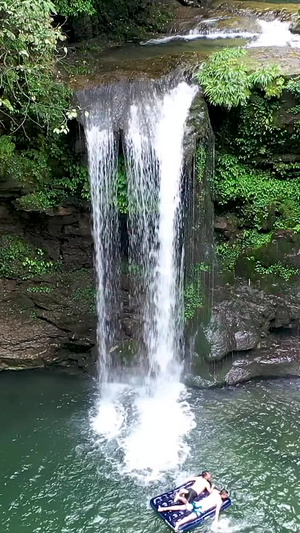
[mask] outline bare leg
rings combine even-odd
[[[189,503],[184,494],[182,493],[178,493],[175,498],[174,501],[175,502],[179,501],[183,503],[184,504],[185,504]]]
[[[167,507],[159,506],[158,508],[158,512],[164,512],[173,511],[186,510],[186,505],[174,505],[172,506]]]
[[[179,528],[183,525],[184,525],[190,522],[191,521],[195,520],[197,518],[197,514],[193,512],[187,516],[181,519],[177,522],[175,527],[175,531],[178,532]]]

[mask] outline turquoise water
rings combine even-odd
[[[196,425],[184,439],[189,454],[180,469],[167,472],[162,479],[145,482],[142,476],[138,479],[122,470],[124,459],[124,449],[118,447],[116,439],[106,441],[90,429],[97,399],[97,387],[94,381],[66,375],[28,372],[24,373],[0,375],[1,426],[0,443],[1,466],[0,475],[0,515],[1,533],[74,532],[166,533],[169,528],[149,509],[148,499],[189,475],[205,468],[211,469],[217,482],[229,488],[234,504],[221,518],[220,531],[231,532],[282,533],[299,530],[300,446],[299,408],[300,404],[300,380],[251,383],[231,389],[199,390],[188,390],[188,407],[195,418]],[[210,528],[208,523],[200,530],[208,532]],[[150,441],[148,452],[150,460],[152,446]],[[136,448],[137,456],[143,451]]]

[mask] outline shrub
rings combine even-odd
[[[294,228],[300,219],[300,177],[289,180],[280,180],[273,177],[270,172],[256,169],[240,162],[238,158],[231,154],[219,154],[217,158],[214,192],[217,203],[224,206],[228,204],[234,205],[234,209],[241,218],[244,224],[258,229],[279,228]]]
[[[205,94],[212,105],[224,106],[229,109],[240,105],[244,105],[249,99],[254,88],[262,90],[268,98],[280,96],[285,84],[284,78],[280,74],[280,70],[275,64],[264,68],[257,68],[254,70],[253,66],[243,61],[247,56],[248,52],[244,49],[238,48],[230,48],[214,54],[203,64],[202,68],[198,74],[198,81],[202,85]]]

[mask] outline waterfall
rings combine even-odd
[[[192,101],[196,93],[196,89],[183,82],[164,94],[156,94],[152,101],[141,101],[131,106],[129,123],[125,138],[126,153],[128,163],[131,230],[131,253],[134,260],[143,265],[145,290],[144,319],[144,344],[148,352],[149,374],[164,379],[179,379],[181,367],[180,362],[180,341],[183,333],[182,306],[182,254],[180,234],[181,218],[183,143],[185,124]]]
[[[85,125],[88,149],[93,213],[93,227],[98,288],[97,292],[99,364],[103,381],[109,377],[109,383],[104,387],[93,420],[93,427],[100,436],[110,442],[113,438],[118,448],[123,450],[125,471],[154,478],[161,472],[178,466],[189,452],[183,438],[193,425],[193,418],[184,399],[185,389],[180,383],[183,328],[183,240],[181,236],[181,204],[183,193],[184,138],[189,110],[197,91],[196,87],[174,80],[170,82],[136,82],[132,84],[116,84],[109,89],[101,88],[95,92]],[[130,265],[139,270],[138,302],[143,318],[143,342],[140,348],[140,358],[144,363],[133,374],[131,382],[126,384],[117,383],[110,372],[111,362],[110,352],[116,332],[113,328],[117,302],[117,276],[118,224],[115,205],[117,153],[115,136],[121,134],[128,177],[129,216],[128,222]],[[160,421],[158,410],[163,405],[166,420]],[[80,102],[86,106],[86,94]]]
[[[95,264],[97,287],[96,293],[97,321],[97,337],[99,374],[101,382],[107,382],[111,365],[110,351],[114,342],[116,323],[115,317],[116,313],[119,273],[119,264],[118,243],[116,237],[118,233],[118,218],[116,204],[116,167],[117,163],[116,152],[116,144],[108,101],[104,101],[104,109],[93,108],[91,114],[87,113],[86,128],[86,136],[88,152],[93,221],[93,235],[95,255]]]

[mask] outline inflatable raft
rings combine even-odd
[[[176,524],[178,520],[188,515],[191,512],[184,510],[185,511],[158,512],[158,507],[163,506],[180,505],[180,502],[174,503],[175,496],[180,488],[189,488],[192,483],[187,483],[170,491],[157,496],[151,499],[150,502],[151,506],[168,525],[170,527],[174,530]],[[193,521],[186,524],[180,528],[180,532],[189,530],[202,525],[208,518],[213,518],[215,514],[215,508],[207,511]],[[221,511],[222,511],[228,508],[232,503],[230,498],[226,499],[221,507]],[[196,497],[194,501],[199,501],[207,495],[203,493]]]

